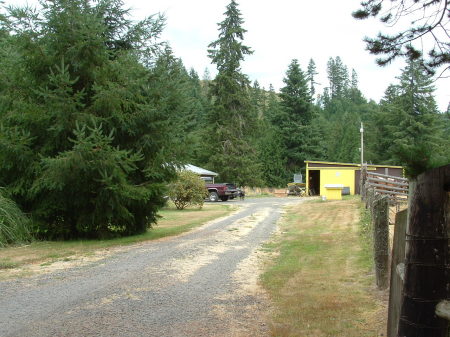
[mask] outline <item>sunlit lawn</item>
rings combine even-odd
[[[272,336],[301,337],[346,337],[379,336],[385,323],[384,303],[376,298],[375,294],[371,255],[361,233],[359,201],[353,198],[340,201],[314,202],[297,205],[291,208],[281,223],[281,234],[265,248],[274,254],[262,278],[264,287],[268,290],[274,305],[271,327]]]

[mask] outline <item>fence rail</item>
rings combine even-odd
[[[408,190],[409,186],[408,179],[400,177],[398,177],[365,171],[366,177],[365,182],[366,180],[366,189],[370,188],[374,189],[375,194],[387,195],[391,203],[393,202],[406,201],[408,196]]]

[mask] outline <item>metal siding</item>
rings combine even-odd
[[[355,194],[355,175],[353,170],[348,170],[336,168],[337,169],[330,169],[320,170],[320,195],[326,195],[326,191],[325,186],[327,184],[341,184],[345,187],[350,187],[350,195]]]
[[[320,167],[321,168],[325,167],[326,168],[355,168],[360,166],[357,164],[350,164],[346,165],[340,164],[318,163],[308,163],[308,167],[311,169]]]

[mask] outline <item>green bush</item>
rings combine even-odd
[[[0,189],[0,248],[8,244],[26,242],[31,240],[31,235],[29,229],[29,220],[22,212],[18,207],[15,202],[8,198],[3,195],[2,189]]]
[[[177,209],[181,210],[185,208],[189,205],[197,205],[201,208],[207,195],[207,190],[206,190],[204,181],[196,174],[192,172],[187,171],[183,171],[178,174],[178,177],[176,181],[169,185],[169,196],[174,203]]]

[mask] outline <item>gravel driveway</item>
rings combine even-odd
[[[267,305],[264,294],[257,285],[259,249],[275,229],[284,204],[297,202],[301,199],[273,198],[262,198],[227,202],[242,205],[241,209],[230,216],[208,224],[181,236],[135,245],[90,264],[23,279],[0,282],[0,336],[38,337],[43,336],[128,336],[132,337],[147,336],[267,336],[264,314]]]

